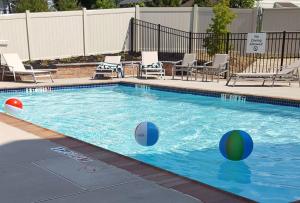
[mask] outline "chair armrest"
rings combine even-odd
[[[193,60],[191,65],[193,66],[197,66],[197,60]]]
[[[29,67],[33,72],[33,68],[32,65],[30,65],[24,64],[25,69],[27,67]]]
[[[213,63],[213,61],[209,61],[205,63],[204,62],[204,66],[206,66],[211,63]]]

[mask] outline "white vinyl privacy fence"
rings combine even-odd
[[[52,59],[72,56],[87,55],[106,53],[113,53],[123,51],[127,51],[129,47],[128,38],[130,19],[135,16],[135,8],[127,8],[123,9],[88,10],[61,12],[29,13],[22,14],[0,15],[0,40],[8,40],[8,47],[0,47],[0,52],[17,52],[23,60]]]
[[[130,50],[130,18],[135,17],[138,19],[189,32],[200,33],[206,32],[206,30],[211,21],[213,13],[211,8],[205,8],[196,6],[192,7],[137,7],[133,8],[91,10],[82,9],[78,11],[58,12],[32,13],[28,12],[19,14],[0,15],[0,40],[8,40],[8,47],[0,47],[0,53],[5,52],[17,52],[23,60],[50,59],[60,58],[73,56],[112,53]],[[297,20],[300,13],[299,9],[264,9],[263,20],[263,31],[293,31],[300,29]],[[231,32],[246,33],[256,31],[257,15],[257,9],[233,9],[237,16],[230,27]]]

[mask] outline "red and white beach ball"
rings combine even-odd
[[[23,105],[22,101],[16,98],[10,98],[6,100],[4,106],[4,110],[5,112],[13,115],[16,114],[20,113],[23,109]]]

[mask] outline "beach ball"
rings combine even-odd
[[[20,113],[23,109],[23,104],[20,99],[14,98],[10,98],[6,100],[4,104],[4,110],[5,112],[13,115],[16,114]]]
[[[253,149],[253,141],[249,134],[241,130],[232,130],[234,131],[230,131],[223,135],[219,143],[219,149],[221,153],[225,158],[233,161],[237,161],[245,159],[250,155]]]
[[[158,141],[159,135],[159,130],[157,126],[154,123],[150,122],[140,122],[142,123],[138,124],[135,130],[135,139],[137,143],[143,146],[152,146]]]

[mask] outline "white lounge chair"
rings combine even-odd
[[[124,77],[124,74],[122,65],[121,60],[121,56],[105,56],[104,62],[101,62],[96,68],[96,70],[93,76],[93,80],[94,78],[95,80],[96,76],[100,75],[104,77],[108,76],[111,77],[112,77],[113,72],[115,72],[117,73],[117,77],[119,77],[119,73],[121,77]]]
[[[197,66],[193,67],[194,72],[196,72],[195,74],[197,75],[199,69],[203,69],[205,73],[206,79],[207,82],[207,77],[208,75],[212,75],[212,79],[213,81],[213,76],[216,75],[218,76],[218,80],[217,80],[219,83],[219,79],[221,75],[226,73],[227,72],[228,72],[227,66],[229,62],[229,58],[228,54],[215,54],[213,61],[211,61],[204,63],[204,66]],[[204,79],[204,74],[202,79],[203,81]],[[211,64],[210,66],[208,65]]]
[[[32,76],[33,79],[36,84],[37,82],[36,78],[41,77],[50,77],[51,81],[54,82],[51,73],[51,71],[45,70],[34,70],[32,66],[30,65],[24,65],[18,55],[19,54],[13,53],[4,53],[6,54],[2,54],[6,64],[2,70],[2,80],[3,80],[5,75],[12,76],[14,77],[14,81],[16,81],[16,76],[28,75]],[[29,67],[31,69],[26,69],[25,66]]]
[[[195,53],[189,54],[185,53],[184,56],[183,60],[177,61],[173,63],[172,72],[172,77],[174,80],[174,74],[175,76],[177,72],[181,72],[181,78],[183,81],[183,72],[186,72],[187,74],[187,79],[188,81],[188,77],[191,72],[191,69],[192,67],[197,65],[196,55]]]
[[[140,73],[140,77],[144,77],[143,76],[144,73],[146,80],[148,77],[149,76],[158,76],[162,79],[165,75],[165,71],[162,63],[158,61],[158,52],[154,51],[145,51],[143,52],[142,53],[142,62],[141,62],[139,71]]]
[[[276,69],[276,72],[255,73],[236,73],[232,74],[226,84],[227,85],[229,84],[232,79],[234,79],[233,85],[231,86],[235,86],[237,80],[242,79],[247,79],[245,78],[252,79],[259,79],[259,78],[263,79],[262,87],[264,85],[266,80],[272,80],[272,86],[274,86],[275,80],[286,80],[289,82],[289,86],[291,82],[295,77],[298,81],[300,87],[300,75],[299,71],[300,67],[300,60],[297,60],[287,66],[279,68]]]

